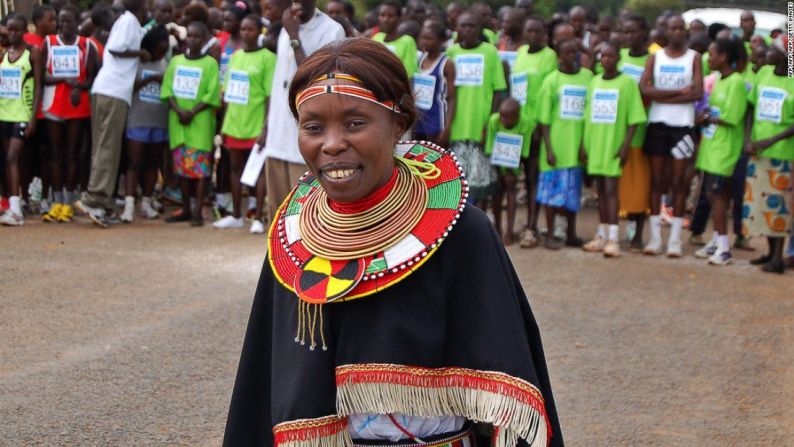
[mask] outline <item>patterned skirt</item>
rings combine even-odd
[[[489,158],[483,154],[483,148],[479,143],[471,141],[456,141],[451,144],[451,149],[456,155],[464,173],[470,189],[469,194],[469,200],[480,200],[485,199],[494,193],[497,178],[495,169],[491,165]]]
[[[583,173],[582,168],[578,167],[573,168],[557,169],[540,173],[538,184],[537,198],[537,202],[548,207],[560,208],[564,208],[572,212],[578,212],[581,204],[581,193],[583,181]]]
[[[761,157],[753,157],[748,161],[743,213],[743,231],[750,236],[785,237],[791,235],[792,228],[791,201],[793,187],[791,175],[794,165],[793,161],[779,160]]]
[[[203,151],[183,145],[177,147],[172,150],[174,173],[180,177],[194,179],[200,179],[209,178],[211,174],[211,151]]]

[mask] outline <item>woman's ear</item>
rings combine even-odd
[[[395,142],[399,141],[408,129],[408,125],[409,119],[408,115],[401,113],[394,113],[394,126],[395,132],[394,136]]]

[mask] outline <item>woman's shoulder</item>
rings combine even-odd
[[[494,231],[493,225],[485,213],[481,210],[473,206],[468,206],[460,213],[460,217],[449,237],[449,242],[461,241],[472,246],[480,246],[484,241],[488,241]]]

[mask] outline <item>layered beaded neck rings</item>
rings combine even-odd
[[[305,343],[307,335],[313,348],[316,322],[322,313],[315,305],[352,300],[374,294],[406,278],[434,254],[452,229],[464,208],[468,192],[467,184],[455,155],[429,142],[399,142],[394,149],[396,172],[384,188],[375,192],[371,198],[364,199],[365,206],[361,209],[352,206],[345,208],[330,201],[311,172],[307,172],[280,207],[269,232],[269,262],[277,280],[300,298],[297,340]]]

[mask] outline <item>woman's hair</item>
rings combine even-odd
[[[3,18],[2,24],[6,25],[13,20],[20,21],[23,25],[23,30],[27,30],[28,23],[26,18],[23,14],[16,12],[12,12]]]
[[[733,35],[729,38],[721,38],[714,41],[714,44],[718,53],[727,55],[727,62],[736,72],[743,72],[747,63],[747,53],[743,42],[738,36]]]
[[[299,113],[294,102],[299,92],[310,86],[316,78],[332,73],[344,73],[352,75],[361,80],[364,87],[372,91],[379,101],[391,101],[398,105],[401,111],[408,119],[407,128],[411,128],[415,121],[417,114],[412,93],[412,88],[402,62],[382,44],[366,38],[349,38],[326,45],[308,57],[298,69],[289,88],[289,104],[292,114],[297,119]]]
[[[183,15],[189,15],[193,21],[197,21],[202,22],[206,25],[208,25],[210,17],[209,10],[205,4],[201,3],[191,3],[183,10]]]
[[[144,36],[141,42],[141,48],[146,50],[151,54],[153,54],[158,45],[163,41],[169,42],[169,32],[165,27],[161,25],[157,25],[148,31]]]

